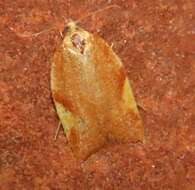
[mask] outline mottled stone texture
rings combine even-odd
[[[130,190],[195,190],[195,185],[195,47],[195,9],[194,0],[108,0],[92,1],[78,0],[71,1],[65,0],[50,1],[20,0],[0,0],[0,7],[0,190],[24,190],[28,189],[59,190],[113,189]],[[93,155],[85,162],[79,162],[74,158],[61,129],[56,142],[54,136],[58,124],[58,120],[51,97],[50,84],[50,61],[56,47],[61,41],[60,32],[69,19],[76,20],[91,12],[117,3],[121,8],[112,8],[83,19],[80,25],[87,30],[93,33],[97,33],[105,39],[113,48],[123,61],[132,84],[146,131],[146,144],[111,144],[106,146],[97,153]],[[45,31],[37,35],[32,35],[41,31]]]

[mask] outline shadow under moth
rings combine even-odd
[[[75,156],[81,159],[85,159],[104,145],[109,139],[113,139],[118,142],[139,141],[144,141],[144,130],[131,87],[120,58],[115,54],[110,46],[100,37],[94,34],[91,34],[75,24],[74,22],[68,23],[64,38],[62,42],[56,50],[52,59],[51,74],[51,87],[53,99],[56,107],[57,113],[63,126],[66,136]]]

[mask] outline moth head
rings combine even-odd
[[[85,55],[87,51],[87,48],[88,50],[90,45],[89,40],[90,34],[86,31],[82,29],[82,28],[78,26],[73,22],[69,22],[66,27],[65,32],[65,37],[63,43],[65,49],[66,47],[68,51],[73,54],[77,55]]]

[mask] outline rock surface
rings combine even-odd
[[[76,0],[60,1],[47,1],[21,0],[15,1],[8,0],[0,2],[0,122],[0,189],[5,190],[30,189],[68,189],[84,189],[159,190],[191,190],[195,189],[195,84],[195,6],[193,0],[182,1],[178,0],[120,0],[80,1]],[[74,158],[61,129],[56,141],[53,140],[58,123],[58,120],[51,97],[50,84],[50,61],[56,47],[61,41],[61,33],[65,25],[70,19],[77,20],[91,12],[115,4],[122,8],[110,8],[83,19],[80,25],[90,32],[99,34],[108,42],[123,61],[133,88],[146,131],[146,144],[111,144],[106,146],[97,153],[93,155],[85,162],[79,162]]]

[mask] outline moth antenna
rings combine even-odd
[[[36,37],[46,32],[50,31],[57,28],[55,27],[57,26],[54,26],[49,28],[36,33],[28,34],[16,32],[12,27],[10,27],[8,28],[12,31],[18,36],[23,38]]]
[[[28,34],[24,34],[23,32],[23,34],[16,31],[11,27],[7,27],[12,31],[18,36],[23,38],[36,37],[42,34],[57,28],[56,24],[55,26],[53,26],[49,28],[36,33]],[[122,8],[118,5],[114,4],[115,5],[109,5],[103,8],[97,10],[93,12],[90,12],[84,16],[79,19],[75,21],[74,21],[71,19],[68,20],[71,21],[75,23],[76,24],[80,22],[84,19],[93,15],[95,15],[106,10],[113,8]],[[64,32],[60,31],[60,35],[63,39],[63,33]]]
[[[95,15],[106,10],[113,8],[122,8],[118,5],[114,4],[115,5],[109,5],[103,8],[97,10],[93,12],[90,12],[84,16],[79,19],[75,21],[75,25],[76,24],[80,22],[84,19],[91,16]]]
[[[54,141],[56,141],[58,136],[61,125],[61,122],[59,121],[55,134],[54,139]]]

